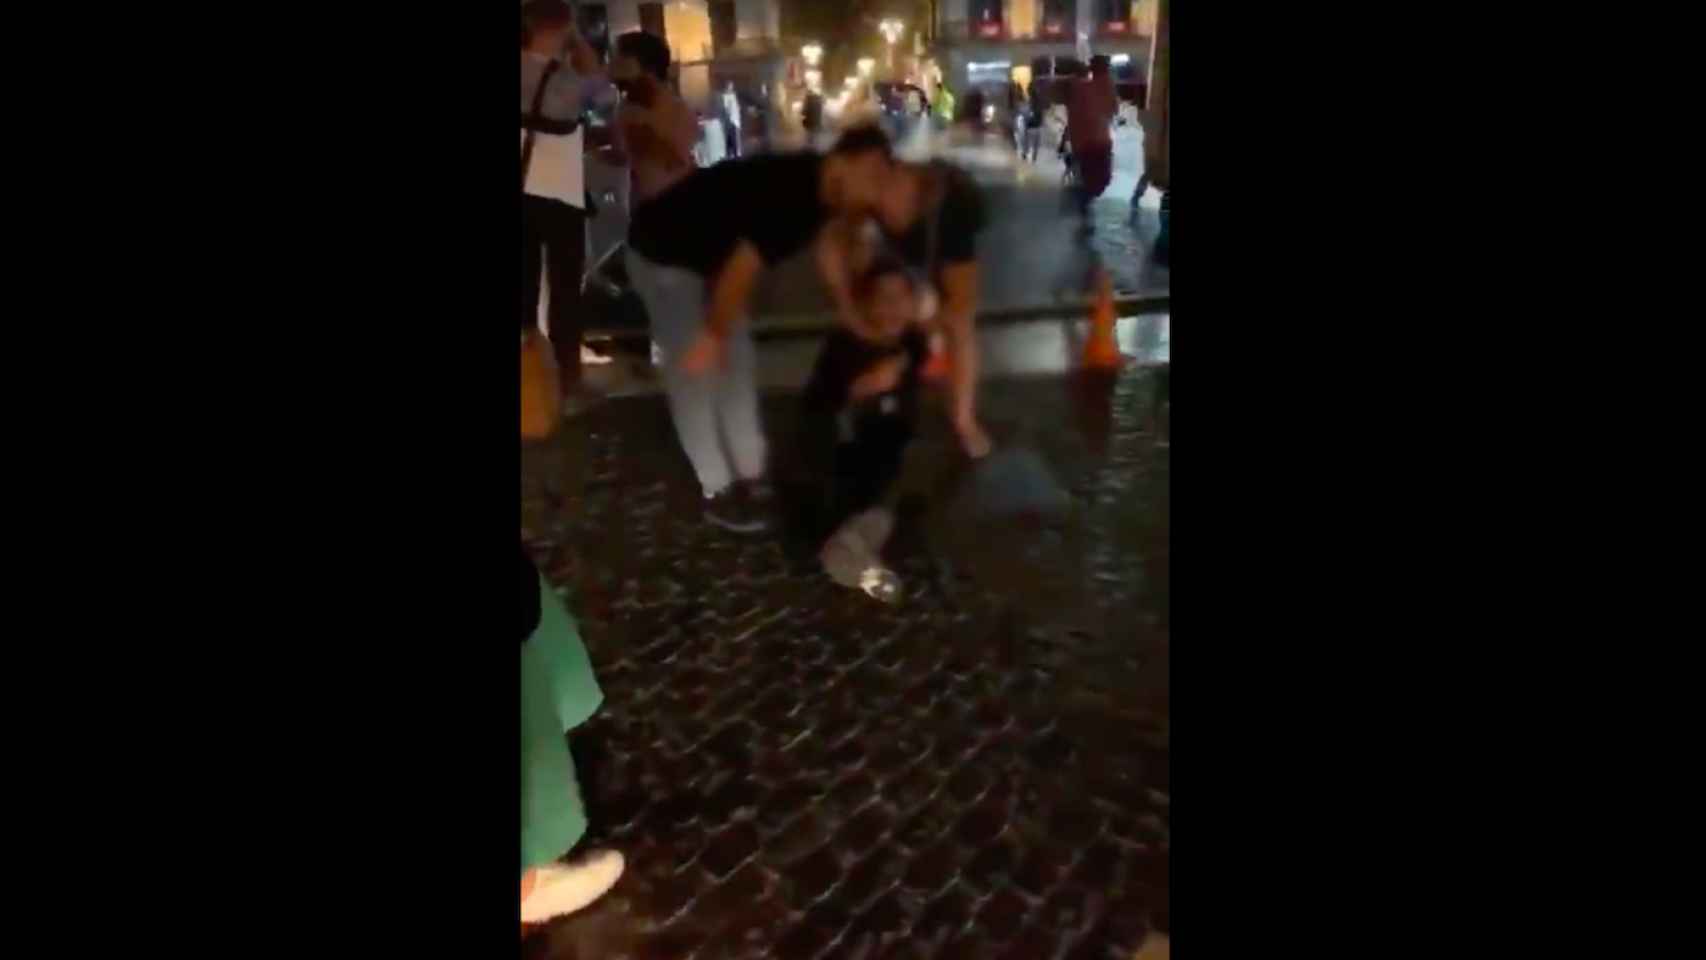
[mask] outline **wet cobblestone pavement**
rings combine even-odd
[[[775,537],[734,538],[700,521],[696,489],[659,397],[612,400],[569,424],[549,457],[532,457],[523,513],[542,567],[576,613],[606,696],[602,709],[572,737],[592,826],[583,842],[624,851],[629,871],[608,898],[524,941],[525,958],[1130,958],[1151,930],[1168,930],[1170,815],[1168,700],[1168,448],[1151,431],[1152,373],[1130,369],[1115,379],[1032,379],[985,385],[985,419],[999,446],[1035,450],[1073,498],[1070,514],[1052,519],[987,517],[965,492],[976,486],[938,414],[909,454],[898,530],[887,554],[906,584],[904,601],[891,608],[833,584],[819,572],[791,569]],[[765,398],[770,437],[789,436],[791,398]],[[555,464],[565,487],[545,492],[541,471]]]

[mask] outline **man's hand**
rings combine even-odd
[[[992,442],[976,419],[955,424],[955,428],[963,451],[972,459],[981,459],[991,452]]]
[[[885,359],[856,378],[850,388],[850,394],[856,400],[888,392],[896,388],[905,372],[909,359],[904,356],[896,356]]]
[[[726,345],[724,340],[709,332],[703,332],[683,355],[679,364],[681,370],[691,375],[701,375],[723,368],[726,362]]]

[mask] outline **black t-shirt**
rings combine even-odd
[[[909,326],[895,342],[883,343],[865,340],[846,328],[836,328],[827,336],[805,390],[804,401],[808,410],[821,414],[839,413],[847,405],[853,381],[888,357],[904,354],[910,359],[907,367],[893,390],[860,400],[860,413],[910,417],[915,413],[919,376],[928,354],[928,342],[923,330]]]
[[[971,176],[958,167],[939,161],[932,164],[934,177],[940,178],[941,190],[939,205],[926,211],[910,229],[898,236],[885,234],[891,248],[910,267],[934,283],[937,279],[934,274],[945,265],[976,261],[976,237],[986,223],[981,191]],[[931,232],[935,234],[933,259]]]
[[[686,268],[710,277],[722,266],[742,239],[752,242],[767,263],[774,264],[812,243],[829,214],[819,198],[823,157],[811,152],[762,154],[725,161],[697,170],[641,206],[634,214],[629,237],[631,248],[658,264]]]

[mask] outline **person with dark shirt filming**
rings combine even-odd
[[[889,141],[879,130],[863,129],[846,133],[827,155],[810,152],[759,154],[696,170],[653,197],[634,213],[629,236],[629,276],[649,315],[652,337],[662,356],[662,375],[677,435],[703,489],[706,521],[735,533],[757,532],[767,526],[760,512],[768,493],[764,483],[767,449],[760,423],[756,382],[756,353],[745,314],[760,272],[813,243],[832,216],[865,216],[872,210],[892,165]]]
[[[793,547],[811,549],[833,580],[890,603],[899,599],[899,578],[881,563],[881,553],[893,528],[893,513],[881,503],[901,470],[904,452],[917,430],[920,377],[928,352],[927,334],[916,322],[916,293],[913,279],[899,260],[883,256],[866,269],[854,286],[857,317],[828,334],[804,392],[801,422],[784,491]]]

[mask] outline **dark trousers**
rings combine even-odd
[[[565,389],[579,383],[581,371],[580,349],[583,314],[581,283],[586,255],[585,212],[564,202],[524,194],[522,216],[523,240],[521,324],[524,330],[537,327],[542,276],[549,285],[547,329],[557,359],[561,383]]]
[[[829,537],[853,516],[880,503],[901,474],[905,450],[915,434],[915,417],[907,414],[857,417],[851,440],[841,440],[836,415],[811,410],[805,414],[793,448],[788,452],[784,480],[780,487],[787,523],[786,550],[797,561],[811,560]]]
[[[1091,201],[1100,196],[1111,180],[1112,166],[1112,144],[1093,144],[1073,151],[1073,159],[1076,166],[1078,197],[1081,213],[1087,217]]]

